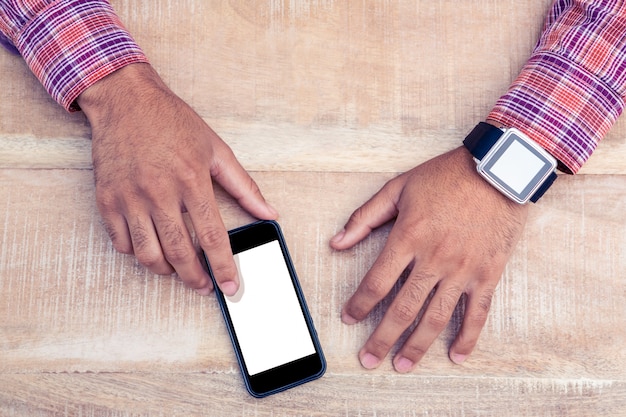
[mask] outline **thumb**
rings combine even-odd
[[[330,246],[337,250],[341,250],[349,248],[353,246],[362,240],[376,228],[393,219],[398,215],[397,203],[404,184],[403,175],[387,182],[373,197],[353,212],[343,229],[334,236],[330,241]]]
[[[247,211],[252,215],[258,218],[268,220],[274,220],[278,218],[278,212],[265,199],[255,181],[241,165],[235,157],[229,147],[227,151],[228,154],[218,166],[218,168],[212,170],[212,177],[218,183]]]

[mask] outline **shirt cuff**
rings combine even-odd
[[[102,78],[128,64],[147,61],[145,55],[126,30],[108,2],[99,0],[72,0],[55,2],[43,10],[24,26],[17,39],[16,46],[32,71],[55,101],[71,112],[79,109],[74,100],[86,89]]]
[[[561,169],[576,174],[593,152],[598,142],[606,135],[621,113],[624,106],[622,98],[599,79],[579,65],[560,56],[549,52],[544,52],[532,56],[506,94],[497,101],[488,118],[509,127],[516,127],[536,141],[561,162]]]

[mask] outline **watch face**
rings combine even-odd
[[[526,203],[556,167],[556,160],[538,145],[515,129],[509,129],[498,141],[478,164],[478,172],[495,186],[512,199],[520,203]]]

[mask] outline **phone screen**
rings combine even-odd
[[[252,376],[276,367],[316,353],[314,345],[278,241],[274,240],[234,255],[239,274],[240,286],[238,293],[231,297],[225,297],[227,306],[248,372]]]
[[[273,221],[261,221],[229,232],[230,241],[241,284],[238,291],[234,296],[226,296],[218,290],[218,297],[240,365],[248,391],[255,397],[263,397],[320,377],[325,372],[325,360],[281,231],[277,223]]]

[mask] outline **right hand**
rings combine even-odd
[[[213,288],[210,278],[202,266],[181,213],[188,212],[200,245],[207,255],[220,289],[228,296],[237,292],[239,283],[228,236],[215,200],[212,184],[213,178],[252,215],[262,219],[275,219],[278,214],[264,199],[257,185],[239,163],[230,149],[208,125],[183,101],[167,88],[149,64],[131,64],[105,77],[83,92],[77,100],[92,126],[92,150],[97,204],[107,231],[117,251],[135,255],[140,263],[156,274],[169,274],[176,272],[186,285],[206,296]]]

